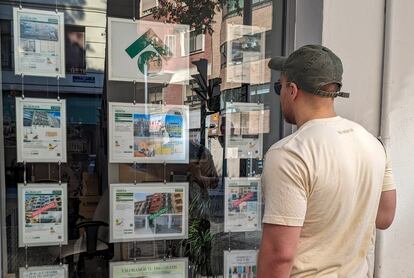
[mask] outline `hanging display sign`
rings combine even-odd
[[[188,230],[188,203],[189,199],[188,190],[188,183],[147,183],[143,184],[110,184],[110,242],[117,242],[140,241],[150,240],[171,239],[178,239],[187,238]]]
[[[252,84],[261,84],[265,83],[265,33],[266,29],[262,27],[245,25],[227,24],[227,63],[226,72],[227,82],[232,82]]]
[[[140,20],[135,21],[131,20],[116,18],[108,18],[108,66],[109,80],[146,82],[151,83],[170,83],[187,84],[190,78],[189,69],[189,25],[169,24],[159,22]]]
[[[60,12],[21,8],[15,7],[13,10],[15,62],[15,75],[22,75],[41,76],[50,77],[65,77],[64,32],[64,14]]]
[[[135,162],[144,163],[188,163],[189,159],[189,144],[188,140],[189,114],[189,110],[188,106],[180,105],[137,104],[117,103],[109,103],[109,159],[111,163],[129,163]]]
[[[56,245],[63,245],[67,244],[68,235],[67,226],[67,183],[60,184],[18,184],[19,237],[19,247],[43,246]]]
[[[19,270],[19,278],[67,278],[69,277],[68,270],[68,265],[64,264],[64,265],[41,266],[31,267],[25,268],[27,267],[20,267]]]
[[[110,278],[129,278],[136,277],[159,278],[188,278],[188,258],[179,258],[181,259],[158,260],[154,261],[134,262],[109,262],[110,272]]]
[[[263,153],[263,139],[264,127],[263,123],[266,115],[263,104],[253,103],[248,103],[226,102],[226,130],[225,136],[226,140],[225,157],[228,159],[250,159],[248,158],[257,159],[262,159]]]
[[[257,260],[258,250],[232,250],[230,251],[224,251],[224,278],[237,278],[241,277],[250,278],[257,278]]]
[[[224,232],[238,232],[257,231],[261,230],[261,178],[225,178],[225,211]]]
[[[25,98],[16,98],[16,123],[17,145],[17,156],[18,162],[66,162],[66,101],[53,99]]]

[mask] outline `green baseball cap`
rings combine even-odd
[[[294,82],[303,91],[324,97],[343,97],[348,98],[350,93],[340,92],[327,92],[320,89],[325,85],[335,83],[339,85],[339,90],[342,86],[342,76],[343,70],[342,63],[339,57],[326,47],[319,45],[306,45],[296,50],[287,57],[283,57],[281,56],[272,58],[268,65],[270,69],[280,71],[289,78],[289,81]]]

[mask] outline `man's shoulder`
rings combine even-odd
[[[329,119],[325,121],[312,121],[308,124],[306,124],[295,133],[295,140],[306,143],[308,141],[326,142],[330,142],[334,141],[336,136],[339,136],[347,134],[355,134],[358,136],[366,136],[375,138],[367,129],[360,124],[351,120],[344,118],[338,116],[333,119]],[[290,140],[290,142],[295,142],[294,140]]]
[[[358,137],[370,138],[376,140],[374,136],[361,125],[353,121],[343,118],[338,117],[338,120],[333,122],[311,122],[305,125],[290,135],[282,139],[275,143],[270,147],[268,152],[273,151],[294,151],[294,152],[306,149],[309,147],[313,146],[311,149],[316,146],[325,144],[330,144],[330,142],[335,142],[337,137],[349,133],[356,133]]]
[[[278,150],[283,150],[294,149],[298,147],[302,147],[311,141],[316,140],[320,137],[324,137],[324,130],[328,130],[324,125],[307,124],[288,136],[283,138],[277,142],[272,145],[269,149],[269,151]]]
[[[283,138],[275,143],[269,148],[268,152],[278,150],[282,150],[297,136],[297,132],[294,133],[288,136]]]

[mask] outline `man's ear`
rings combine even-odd
[[[295,83],[291,82],[289,86],[290,88],[289,93],[293,100],[297,100],[296,99],[298,95],[299,88],[298,87]]]

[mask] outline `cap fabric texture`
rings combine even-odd
[[[334,54],[330,49],[320,45],[307,45],[298,49],[287,57],[283,57],[281,56],[272,58],[268,65],[270,68],[275,70],[280,71],[288,77],[290,81],[296,83],[300,89],[306,92],[325,97],[349,97],[349,93],[341,92],[327,92],[320,89],[325,85],[335,83],[341,88],[342,84],[342,76],[343,70],[342,63],[339,57]]]

